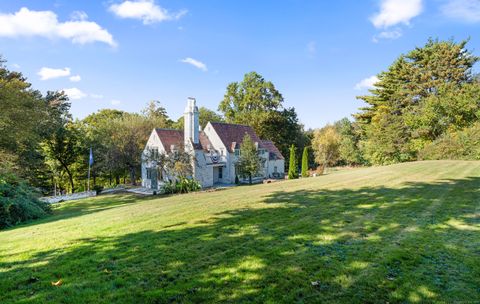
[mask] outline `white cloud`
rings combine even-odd
[[[69,77],[69,80],[73,82],[77,82],[81,81],[81,76],[79,75],[76,75]]]
[[[375,76],[371,76],[362,80],[358,83],[355,85],[355,89],[358,90],[366,89],[370,89],[374,88],[374,84],[378,82],[379,81],[378,77],[374,75]]]
[[[21,67],[19,64],[15,63],[11,65],[13,66],[11,67],[18,69]]]
[[[411,19],[419,15],[422,11],[423,7],[422,0],[381,0],[380,7],[380,11],[370,19],[373,24],[376,28],[386,28],[400,24],[409,25]]]
[[[172,13],[156,4],[155,4],[154,0],[137,0],[135,1],[125,1],[119,4],[112,4],[109,8],[109,10],[119,17],[122,18],[126,18],[137,19],[142,20],[144,24],[149,24],[159,22],[172,20],[176,20],[180,18],[188,12],[183,10],[176,13]]]
[[[398,28],[397,29],[389,31],[383,31],[378,34],[374,36],[372,40],[375,42],[378,42],[380,38],[381,39],[390,39],[392,40],[400,38],[402,35],[402,30]]]
[[[40,77],[41,80],[45,80],[63,77],[66,77],[70,75],[70,68],[66,67],[62,69],[58,69],[45,67],[42,67],[38,73],[37,73]]]
[[[74,100],[81,99],[87,97],[87,94],[80,90],[80,89],[73,87],[75,88],[71,88],[63,89],[64,93],[71,99]]]
[[[450,18],[473,23],[480,22],[480,0],[448,0],[441,8],[442,13],[446,16]]]
[[[90,98],[91,97],[95,99],[103,99],[104,96],[100,94],[90,94]]]
[[[206,72],[208,70],[206,64],[205,64],[202,62],[189,57],[186,58],[179,61],[192,65],[197,68],[201,70]]]
[[[102,42],[113,46],[117,46],[111,34],[96,23],[91,21],[81,20],[74,20],[63,22],[59,22],[55,13],[51,11],[32,11],[24,7],[14,14],[0,14],[0,36],[6,37],[39,36],[49,38],[62,38],[71,40],[74,43],[83,44],[97,42]],[[86,14],[82,16],[86,18]]]
[[[111,99],[111,104],[114,105],[118,105],[122,102],[119,100],[113,99],[112,101]]]

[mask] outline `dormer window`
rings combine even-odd
[[[236,157],[239,157],[240,155],[240,149],[235,149],[235,151],[234,152]]]

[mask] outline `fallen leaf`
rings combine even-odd
[[[61,279],[56,282],[51,282],[52,286],[61,286],[62,284],[62,280]]]

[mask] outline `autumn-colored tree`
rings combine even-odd
[[[324,127],[315,131],[313,140],[312,145],[315,155],[315,159],[317,163],[321,165],[325,168],[334,165],[339,160],[340,156],[339,150],[341,139],[334,125],[328,125]]]

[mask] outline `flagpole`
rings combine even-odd
[[[93,160],[92,148],[90,147],[89,161],[88,174],[87,193],[88,192],[90,192],[90,177],[91,167]]]
[[[90,161],[89,161],[88,176],[88,181],[87,192],[91,191],[90,190],[90,172],[91,168]]]

